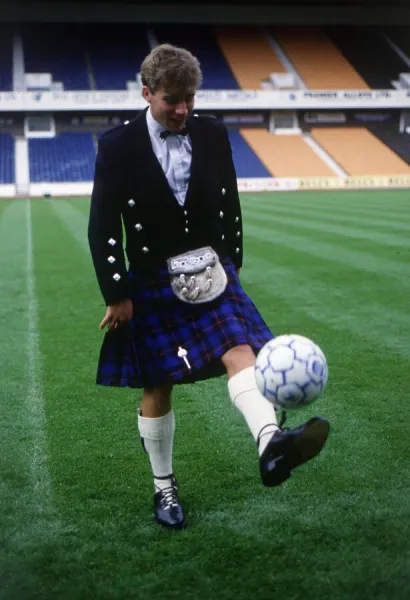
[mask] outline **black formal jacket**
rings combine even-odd
[[[186,251],[208,245],[213,247],[221,259],[230,258],[237,268],[242,267],[242,221],[235,170],[227,131],[224,125],[211,117],[191,116],[187,124],[192,145],[192,158],[190,178],[185,205],[180,206],[153,151],[146,121],[146,110],[127,124],[110,130],[100,138],[95,170],[88,229],[88,237],[93,261],[99,285],[106,305],[113,304],[131,296],[123,245],[123,230],[125,234],[125,248],[129,266],[133,270],[141,269],[151,272],[166,267],[166,259]]]

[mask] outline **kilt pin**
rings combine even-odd
[[[180,207],[152,150],[144,111],[127,125],[114,128],[100,138],[92,197],[88,233],[91,252],[98,281],[106,306],[129,297],[133,303],[133,317],[129,325],[105,334],[98,362],[96,382],[101,385],[140,388],[160,385],[166,383],[183,384],[225,375],[225,370],[220,359],[230,348],[248,343],[256,354],[273,335],[252,301],[242,288],[237,271],[242,266],[243,248],[242,218],[231,148],[225,126],[214,118],[191,116],[187,124],[192,143],[192,158],[190,179],[185,204]],[[217,252],[227,275],[228,282],[224,292],[217,299],[201,304],[188,304],[178,299],[172,289],[166,261],[170,256],[208,245]],[[177,354],[181,347],[186,353],[186,360]],[[123,229],[126,237],[124,254]]]

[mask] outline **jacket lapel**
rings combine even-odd
[[[145,183],[158,194],[162,193],[166,190],[172,193],[170,189],[165,175],[160,164],[153,151],[146,120],[146,114],[147,108],[140,115],[131,121],[127,128],[129,151],[129,172],[135,185],[140,186]]]
[[[148,187],[153,196],[158,197],[162,203],[165,199],[179,206],[160,164],[153,150],[146,120],[146,109],[127,125],[127,141],[128,153],[127,160],[128,172],[131,178],[130,184],[134,188]],[[196,117],[190,117],[187,123],[192,149],[190,176],[187,193],[187,199],[192,196],[193,190],[201,186],[207,186],[206,180],[203,176],[204,167],[207,163],[207,143],[201,137]]]

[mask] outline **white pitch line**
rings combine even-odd
[[[27,276],[27,316],[28,324],[26,353],[27,351],[28,381],[27,406],[27,419],[30,438],[32,442],[31,453],[29,459],[29,465],[35,501],[38,509],[42,512],[50,512],[50,492],[51,486],[47,458],[45,426],[44,396],[43,392],[41,360],[39,341],[39,326],[38,303],[35,287],[33,252],[31,202],[28,198],[26,214],[27,254],[26,270]]]

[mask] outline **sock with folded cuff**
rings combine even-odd
[[[262,454],[273,434],[279,430],[274,406],[262,395],[257,386],[254,373],[254,367],[247,367],[230,378],[228,382],[228,390],[233,403],[240,411],[244,417],[256,442],[260,433],[259,449],[258,447],[259,455]]]
[[[143,439],[145,449],[148,454],[154,478],[155,491],[171,486],[173,472],[172,465],[173,443],[175,428],[175,417],[172,409],[166,415],[156,418],[149,418],[141,416],[140,411],[138,411],[138,427],[140,435]]]

